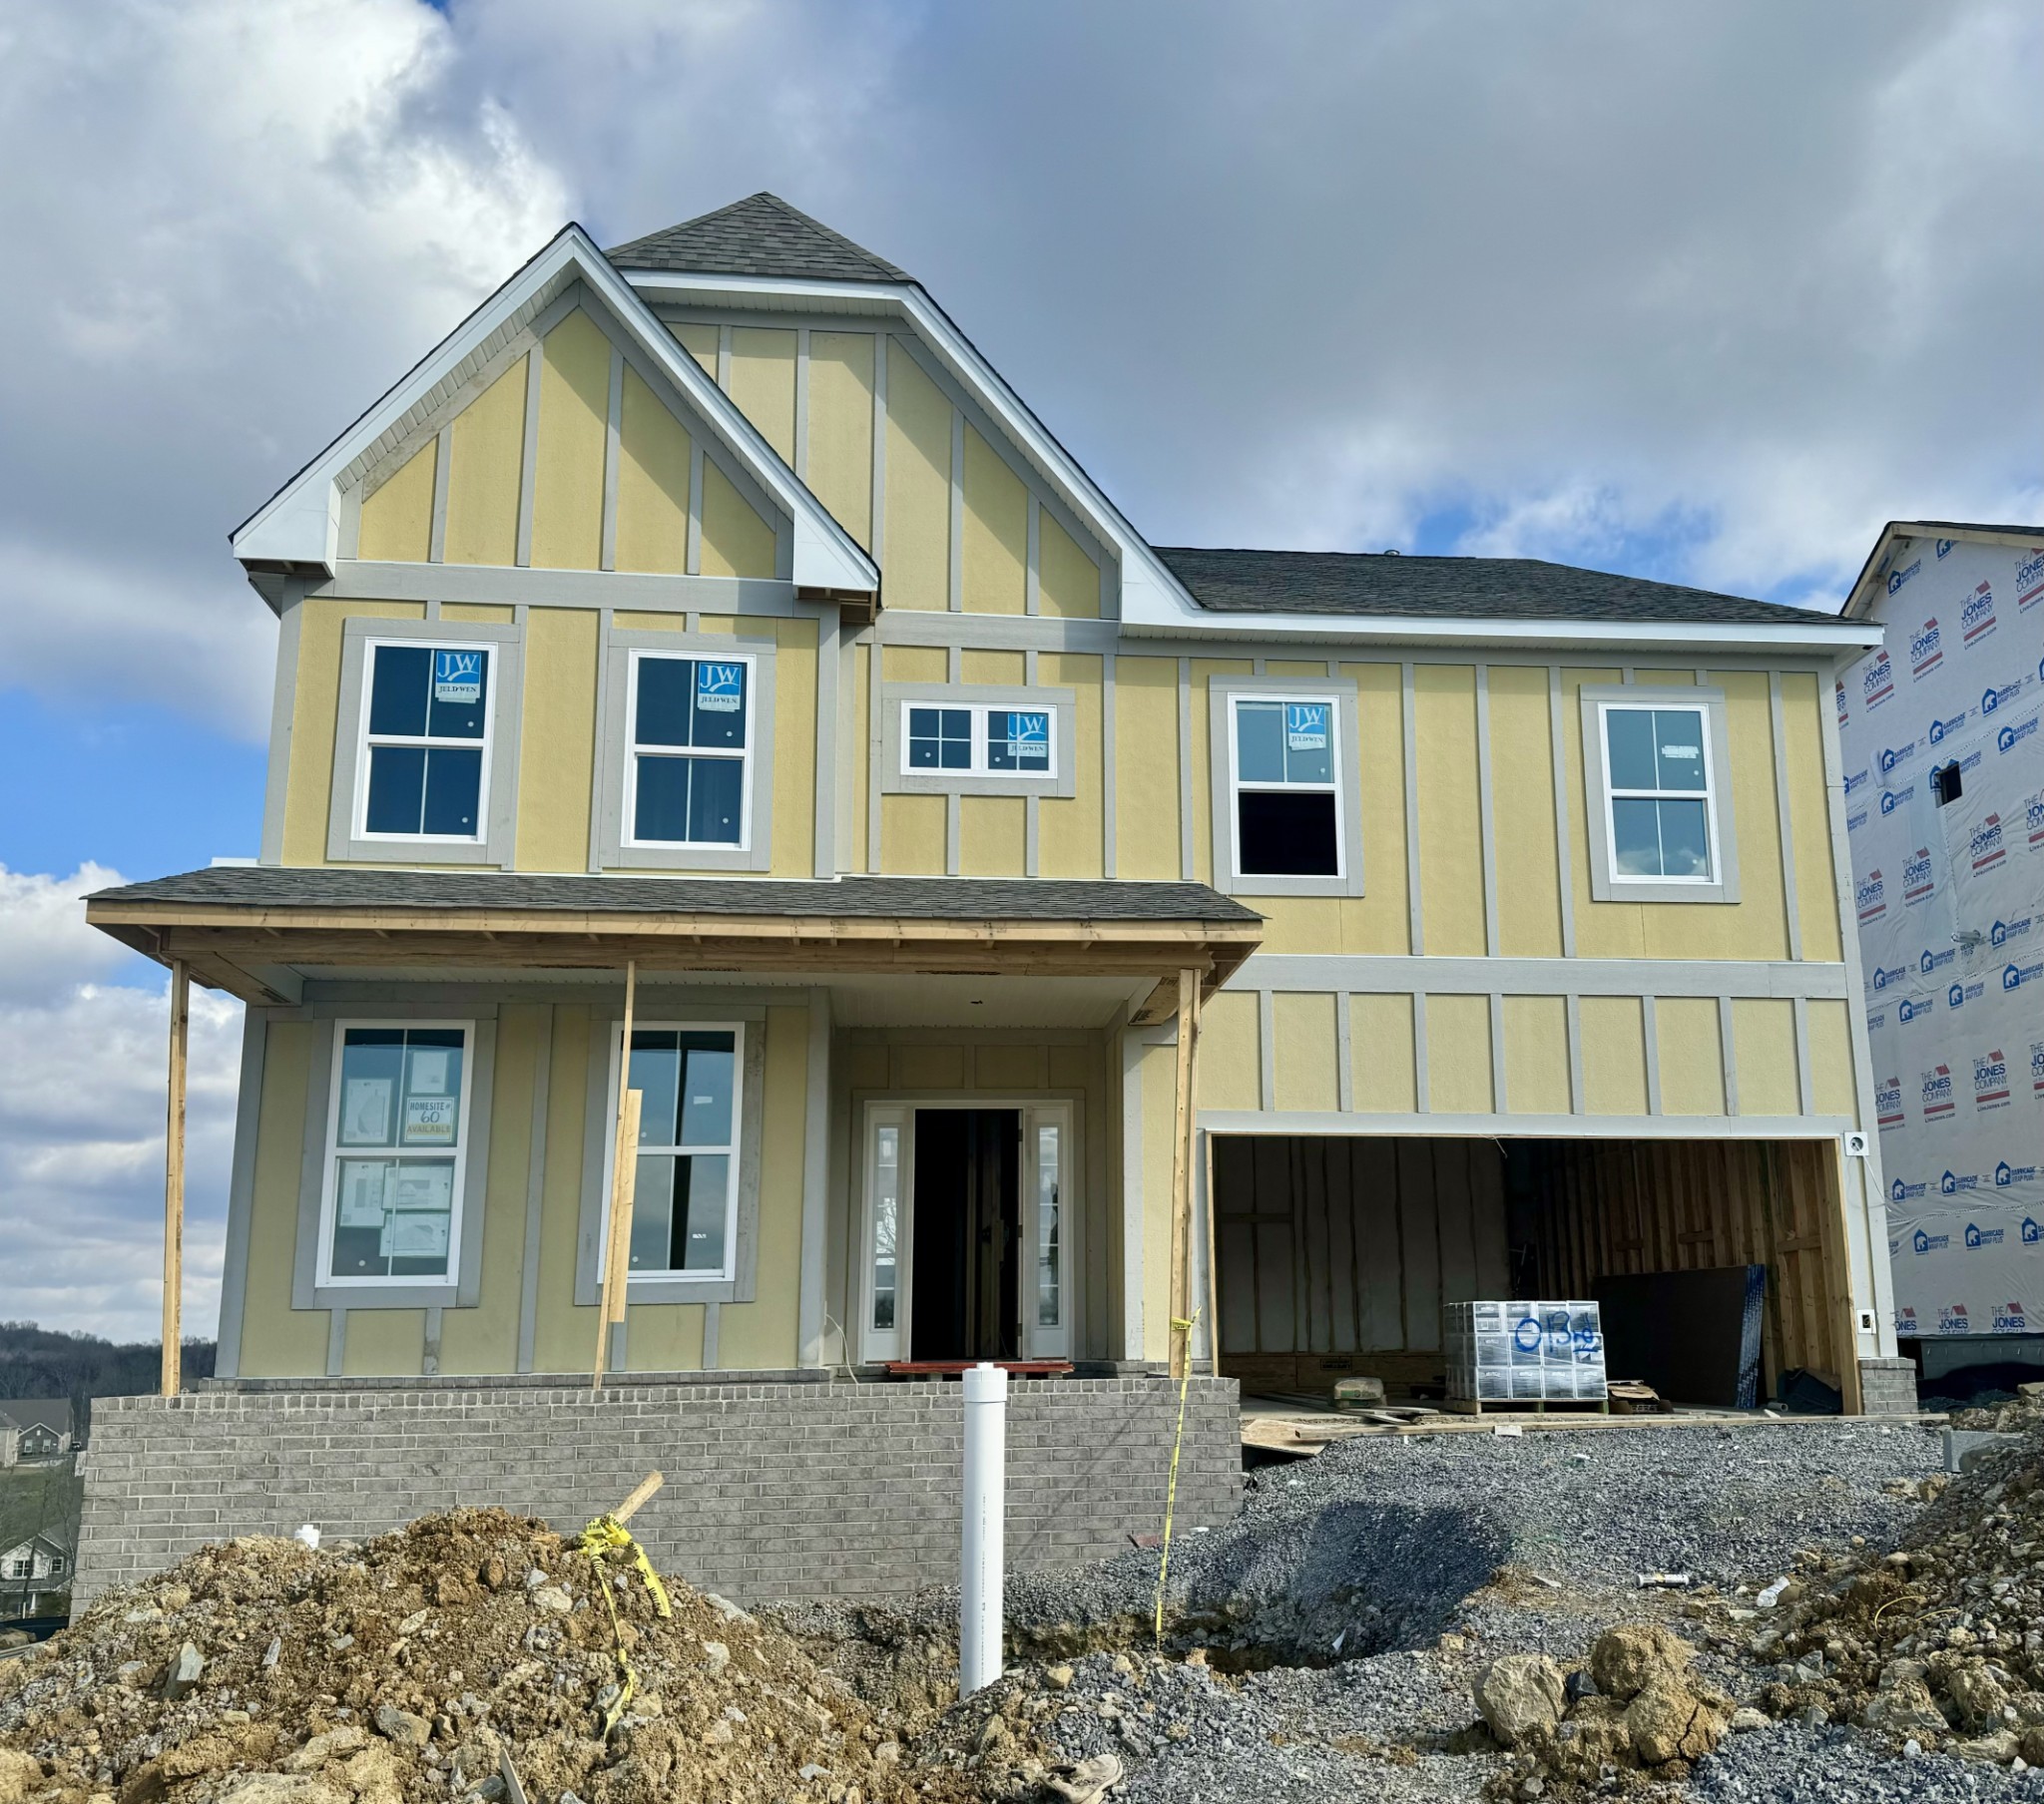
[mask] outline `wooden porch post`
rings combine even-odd
[[[189,972],[183,959],[173,959],[171,969],[167,1124],[161,1389],[165,1398],[178,1396],[181,1386],[182,1345],[181,1322],[182,1282],[182,1241],[185,1193],[187,1059],[189,1016]]]
[[[1191,1331],[1176,1324],[1190,1319],[1194,1306],[1192,1295],[1192,1215],[1195,1128],[1195,1063],[1199,1019],[1200,973],[1187,967],[1179,975],[1174,1136],[1170,1307],[1171,1311],[1170,1370],[1175,1379],[1186,1375],[1191,1359]]]
[[[629,1277],[629,1241],[636,1186],[636,1148],[639,1136],[642,1093],[629,1087],[636,993],[636,961],[627,961],[621,1048],[620,1091],[614,1134],[613,1174],[608,1213],[606,1253],[602,1271],[592,1394],[598,1393],[605,1372],[613,1326],[624,1321]]]

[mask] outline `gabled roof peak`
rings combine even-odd
[[[618,267],[781,278],[897,282],[913,281],[904,271],[767,192],[762,191],[727,206],[609,249],[607,255]]]

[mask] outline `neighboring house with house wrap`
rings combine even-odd
[[[1188,1317],[1202,1369],[1219,1319],[1221,1370],[1284,1388],[1347,1360],[1421,1379],[1440,1364],[1439,1305],[1473,1295],[1578,1294],[1599,1272],[1752,1260],[1770,1265],[1767,1364],[1891,1380],[1880,1184],[1843,1142],[1873,1123],[1828,693],[1873,629],[1744,599],[1530,561],[1153,548],[914,278],[766,195],[605,252],[568,227],[234,534],[235,554],[282,625],[260,859],[100,893],[94,923],[250,1003],[217,1369],[228,1388],[588,1373],[620,1090],[644,1093],[627,1311],[606,1351],[628,1373],[816,1376],[910,1360],[1034,1359],[1149,1383]]]
[[[60,1458],[71,1450],[73,1443],[73,1411],[70,1399],[0,1399],[0,1468]]]

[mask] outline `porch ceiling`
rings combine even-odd
[[[198,981],[258,1003],[294,1003],[307,968],[400,970],[408,973],[620,969],[631,959],[645,972],[719,972],[826,976],[1089,979],[1129,997],[1153,986],[1137,1016],[1156,1019],[1179,970],[1197,970],[1205,990],[1217,989],[1262,940],[1262,917],[1201,884],[850,877],[832,881],[631,878],[397,871],[358,868],[226,866],[97,893],[88,899],[88,921],[160,963],[183,959]]]

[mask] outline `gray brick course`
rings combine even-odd
[[[292,1389],[223,1385],[179,1398],[107,1398],[95,1403],[75,1591],[80,1604],[106,1586],[133,1581],[212,1539],[290,1532],[309,1520],[329,1538],[363,1539],[433,1510],[493,1503],[571,1531],[623,1498],[652,1466],[669,1482],[633,1525],[661,1568],[742,1600],[898,1592],[953,1576],[958,1556],[962,1389],[956,1383],[863,1384],[803,1381],[718,1383],[614,1382],[599,1399],[579,1385],[475,1382]],[[1160,1526],[1178,1390],[1157,1375],[1014,1384],[1008,1408],[1008,1562],[1015,1571],[1101,1559]],[[1241,1498],[1238,1392],[1234,1381],[1194,1378],[1188,1398],[1177,1517],[1185,1529],[1227,1521]]]

